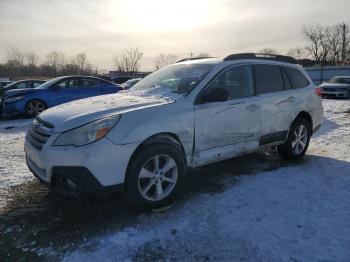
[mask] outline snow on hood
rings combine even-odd
[[[85,124],[112,115],[121,114],[132,111],[139,110],[144,108],[166,104],[175,102],[176,99],[183,97],[183,95],[173,93],[163,88],[156,87],[151,89],[139,91],[129,90],[125,91],[121,91],[116,94],[104,95],[78,100],[60,105],[47,110],[40,114],[39,118],[55,126],[55,132],[62,132]]]

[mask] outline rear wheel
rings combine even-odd
[[[185,173],[185,162],[182,155],[181,149],[174,145],[174,146],[166,144],[154,144],[146,147],[139,152],[132,161],[127,175],[126,188],[126,194],[129,201],[132,205],[142,207],[160,207],[170,202],[174,198],[181,187],[183,185]]]
[[[304,155],[307,150],[310,141],[311,135],[311,126],[308,120],[303,118],[299,118],[294,121],[291,127],[287,140],[283,145],[278,146],[278,150],[281,155],[288,159],[299,159]]]
[[[47,106],[43,101],[35,99],[36,100],[31,100],[27,103],[26,108],[26,114],[32,117],[34,117],[38,115],[43,111],[47,109]]]

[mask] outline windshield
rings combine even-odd
[[[141,90],[150,89],[156,87],[164,87],[170,89],[173,93],[186,94],[195,88],[198,84],[209,72],[215,65],[209,64],[177,64],[171,65],[157,71],[149,75],[134,85],[132,89],[135,90]]]
[[[36,89],[46,89],[48,88],[59,81],[65,77],[57,77],[59,78],[54,78],[38,86]]]

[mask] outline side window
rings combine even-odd
[[[218,76],[209,84],[208,91],[217,88],[225,89],[229,95],[229,99],[239,98],[246,97],[254,95],[254,89],[252,79],[251,67],[247,66],[235,66],[225,71]]]
[[[97,83],[97,80],[92,78],[84,78],[80,79],[80,87],[84,87],[82,88],[87,87],[85,88],[92,87],[96,87]]]
[[[72,78],[70,79],[64,80],[56,84],[55,86],[59,88],[74,88],[78,87],[78,80],[74,78]]]
[[[286,90],[293,89],[293,87],[284,69],[285,68],[281,68],[283,78],[284,84],[284,86]]]
[[[33,88],[35,88],[42,84],[42,82],[34,81],[33,84]]]
[[[310,84],[309,82],[301,72],[298,69],[286,67],[284,68],[294,88],[302,88],[307,86]]]
[[[350,78],[340,78],[338,82],[344,84],[350,84]]]
[[[259,65],[254,65],[255,77],[256,88],[256,92],[258,95],[261,94],[272,92],[282,91],[284,89],[284,85],[281,72],[279,66],[271,65],[267,65],[257,64]]]
[[[16,83],[15,88],[18,89],[27,88],[27,82],[21,82],[17,84]]]

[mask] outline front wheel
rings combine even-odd
[[[278,146],[278,150],[281,155],[288,159],[299,159],[304,155],[308,148],[311,136],[311,127],[309,121],[303,118],[298,118],[293,123],[289,132],[288,137],[286,141],[283,145]]]
[[[162,206],[170,202],[175,196],[183,184],[185,173],[185,163],[182,154],[181,149],[174,145],[174,146],[166,144],[153,144],[141,150],[132,161],[127,175],[126,188],[126,194],[129,201],[132,205],[140,207],[150,207],[154,208]]]
[[[39,100],[34,99],[36,100],[31,100],[27,103],[26,108],[26,114],[29,116],[34,117],[38,115],[43,111],[47,109],[47,107],[46,105],[43,101]]]

